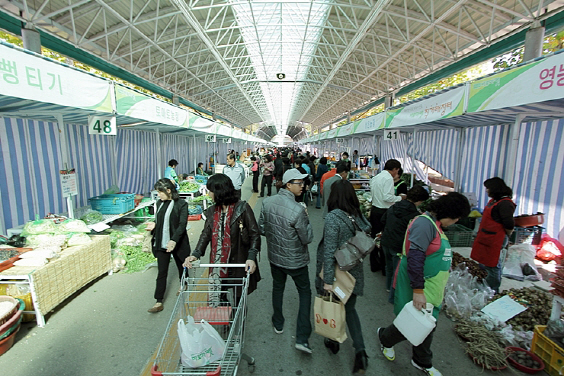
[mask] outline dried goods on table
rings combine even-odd
[[[486,369],[502,369],[507,367],[506,357],[504,348],[500,345],[501,341],[501,337],[499,333],[488,329],[478,322],[467,320],[460,320],[454,329],[457,334],[464,339],[469,341],[466,351],[475,363]]]
[[[535,288],[523,288],[519,289],[513,288],[514,289],[505,290],[494,296],[492,302],[506,295],[508,295],[517,302],[527,307],[527,309],[507,321],[507,324],[512,325],[515,330],[524,331],[533,331],[535,325],[546,325],[550,318],[552,303],[552,299],[550,295]]]
[[[470,259],[463,256],[459,253],[453,251],[453,255],[451,268],[454,269],[460,264],[464,264],[468,269],[469,273],[477,278],[478,282],[482,282],[487,276],[487,271],[480,268],[479,264],[475,261]]]
[[[507,354],[510,359],[519,364],[531,369],[538,369],[541,367],[541,363],[536,359],[534,358],[522,348],[523,351],[514,350],[514,348],[508,348]]]

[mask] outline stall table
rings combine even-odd
[[[26,313],[35,313],[38,327],[45,327],[44,315],[49,312],[71,295],[84,286],[101,275],[110,271],[112,266],[110,239],[109,235],[97,235],[92,237],[92,242],[87,245],[69,247],[60,252],[59,257],[40,267],[15,266],[0,273],[0,284],[24,284],[30,287],[34,310]]]

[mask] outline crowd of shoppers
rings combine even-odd
[[[332,294],[335,280],[336,251],[360,230],[380,239],[380,245],[370,255],[371,271],[381,271],[386,277],[387,296],[397,316],[406,304],[412,304],[417,309],[424,309],[429,302],[433,308],[433,316],[438,316],[452,259],[452,250],[443,230],[469,214],[470,204],[464,195],[452,192],[430,202],[428,188],[417,185],[408,190],[401,163],[394,159],[387,160],[381,172],[370,180],[370,193],[372,204],[368,219],[361,213],[359,201],[353,186],[348,180],[352,165],[358,166],[360,160],[356,149],[351,160],[345,151],[332,169],[326,156],[318,159],[314,155],[294,150],[278,150],[262,155],[252,154],[250,168],[253,176],[252,193],[257,195],[260,177],[260,197],[264,197],[258,221],[248,203],[241,201],[241,190],[245,177],[244,168],[234,153],[229,154],[222,174],[215,174],[208,179],[207,188],[215,204],[206,211],[204,228],[195,249],[191,252],[186,229],[187,204],[178,198],[174,169],[178,163],[170,160],[166,178],[154,184],[159,196],[155,218],[147,227],[153,234],[153,252],[159,264],[154,298],[156,302],[149,312],[162,312],[169,259],[172,254],[180,276],[183,266],[191,269],[194,261],[204,256],[209,244],[211,264],[237,263],[246,265],[245,270],[230,270],[219,267],[209,269],[209,280],[218,293],[209,295],[210,304],[219,303],[227,278],[249,276],[249,293],[256,289],[261,278],[257,260],[261,245],[261,235],[265,238],[272,283],[272,327],[275,334],[283,334],[286,320],[283,305],[286,280],[291,277],[297,289],[299,302],[296,315],[295,348],[307,354],[314,353],[308,341],[312,332],[311,315],[312,295],[308,268],[310,261],[309,245],[313,240],[313,231],[307,207],[311,186],[317,197],[315,208],[323,208],[324,227],[322,239],[318,245],[315,267],[315,289],[318,294]],[[496,292],[499,288],[504,247],[514,227],[513,216],[515,209],[511,190],[502,179],[495,177],[483,182],[489,198],[471,255],[488,273],[486,281]],[[368,365],[361,320],[356,308],[365,288],[363,267],[361,263],[347,271],[356,279],[351,295],[344,305],[347,325],[354,350],[353,373],[364,373]],[[392,362],[395,358],[395,345],[406,339],[393,323],[385,327],[368,329],[363,332],[378,338],[383,356]],[[412,348],[412,365],[429,376],[442,375],[433,365],[431,346],[434,329],[421,344]],[[326,337],[324,344],[334,354],[339,353],[341,344]],[[275,181],[278,193],[272,194],[272,185]],[[419,210],[424,202],[428,203],[426,211]]]

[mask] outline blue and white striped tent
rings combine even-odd
[[[317,143],[321,150],[330,150],[327,146],[336,147],[341,151],[348,147],[360,146],[359,153],[377,155],[382,163],[388,159],[395,158],[403,162],[405,172],[414,172],[423,181],[425,176],[412,163],[412,158],[423,162],[455,182],[461,192],[474,192],[478,199],[478,207],[484,207],[488,199],[482,181],[495,176],[503,177],[512,188],[517,206],[516,215],[545,212],[545,228],[547,233],[564,243],[564,172],[564,98],[541,102],[471,113],[427,123],[397,128],[402,132],[398,141],[383,141],[383,129],[366,133],[345,136],[345,144],[331,144],[335,140],[327,139]],[[511,152],[511,134],[518,134],[518,144],[512,163]],[[444,92],[440,92],[421,99],[424,100]]]

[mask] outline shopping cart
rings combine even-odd
[[[193,269],[185,270],[180,286],[187,286],[186,290],[180,293],[160,346],[151,371],[152,376],[176,375],[223,376],[236,374],[241,358],[248,363],[250,373],[254,372],[255,359],[243,353],[247,302],[247,295],[249,278],[235,278],[229,277],[222,280],[221,291],[217,291],[207,277],[197,277],[204,268],[218,267],[218,264],[195,264]],[[180,360],[182,350],[177,332],[177,324],[180,319],[186,320],[188,315],[193,316],[195,322],[205,319],[214,327],[225,341],[226,345],[224,354],[222,359],[209,365],[196,368],[190,368],[183,365]],[[236,268],[245,267],[245,264],[221,264],[221,268]],[[210,296],[216,296],[215,303],[210,303]],[[216,294],[220,295],[218,300]]]

